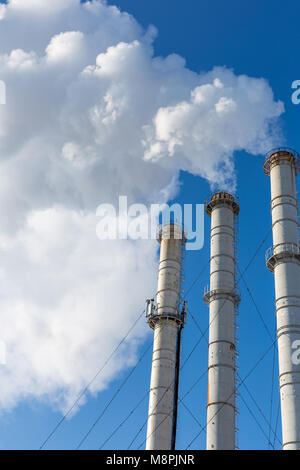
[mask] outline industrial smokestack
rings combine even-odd
[[[300,366],[295,359],[295,348],[299,348],[300,340],[300,259],[298,223],[298,204],[296,194],[296,176],[299,169],[299,156],[294,150],[283,148],[269,152],[266,156],[264,164],[265,173],[271,177],[271,202],[273,237],[273,247],[268,250],[266,256],[267,267],[275,275],[275,285],[278,351],[279,361],[279,382],[281,405],[283,449],[288,450],[300,450]]]
[[[181,296],[182,260],[185,241],[185,236],[181,226],[174,224],[164,225],[159,231],[158,238],[161,245],[158,280],[157,303],[156,307],[153,299],[148,301],[146,313],[150,327],[154,330],[154,341],[149,403],[146,450],[173,450],[175,446],[179,365],[180,338],[186,315],[185,306],[180,312]]]
[[[236,412],[235,393],[235,366],[236,346],[235,331],[236,323],[235,318],[240,298],[237,293],[236,280],[236,241],[235,236],[236,218],[239,213],[239,205],[233,196],[225,192],[219,192],[214,194],[206,204],[206,212],[211,218],[211,246],[210,269],[210,288],[205,291],[204,300],[209,306],[209,354],[208,379],[207,428],[207,450],[230,450],[235,449],[235,416]]]

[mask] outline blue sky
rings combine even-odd
[[[149,2],[137,0],[117,0],[109,2],[132,14],[145,28],[151,23],[158,28],[159,34],[154,43],[155,54],[163,56],[176,52],[186,59],[188,67],[198,73],[208,71],[215,65],[225,65],[239,74],[267,78],[276,98],[284,102],[285,112],[281,119],[286,145],[300,150],[299,130],[300,107],[291,103],[291,82],[300,78],[299,55],[299,5],[297,1],[283,2],[279,0],[243,2],[236,0],[210,2],[206,1],[153,0]],[[235,158],[238,181],[237,193],[240,199],[241,209],[239,221],[239,269],[243,270],[271,227],[269,180],[263,172],[263,156],[250,156],[238,151]],[[0,416],[0,448],[5,449],[37,449],[62,416],[47,405],[27,400],[13,410]],[[186,253],[186,273],[185,288],[189,287],[206,264],[206,270],[188,295],[189,317],[183,334],[182,355],[183,362],[201,335],[191,316],[193,316],[202,330],[208,327],[208,310],[202,299],[204,286],[208,283],[209,231],[209,218],[205,218],[205,245],[201,251]],[[81,448],[97,449],[147,392],[150,379],[151,351],[149,352]],[[239,311],[240,322],[239,335],[239,374],[244,377],[272,342],[242,281],[240,285],[242,300]],[[53,449],[75,448],[86,432],[127,375],[127,369],[105,391],[88,400],[75,416],[65,421],[44,448]],[[273,277],[267,270],[265,264],[265,251],[273,243],[270,234],[245,275],[247,285],[270,332],[274,335],[275,322]],[[268,422],[270,418],[271,396],[273,401],[271,418],[274,429],[279,402],[277,356],[275,360],[274,383],[272,389],[273,363],[272,350],[246,381],[252,395]],[[243,402],[244,399],[267,436],[270,429],[243,386],[240,388],[239,449],[269,449],[268,441]],[[125,449],[147,418],[147,397],[131,417],[104,447],[108,449]],[[182,396],[207,368],[207,342],[202,340],[181,374],[179,395]],[[203,203],[211,189],[204,179],[181,172],[181,191],[174,202],[185,203]],[[206,375],[186,398],[186,404],[200,423],[205,426],[207,382]],[[177,449],[185,449],[199,431],[199,426],[179,403]],[[205,449],[205,434],[203,433],[191,445],[191,449]],[[137,439],[136,444],[141,445],[145,438],[145,426]],[[281,423],[278,419],[277,434],[281,440]],[[147,346],[147,342],[140,347],[141,354]],[[99,365],[106,359],[99,357]],[[275,449],[281,448],[275,440]],[[151,342],[151,331],[147,340]]]

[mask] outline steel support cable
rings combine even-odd
[[[148,396],[149,394],[148,389],[147,391],[144,395],[139,401],[131,410],[129,413],[123,420],[113,431],[105,440],[98,449],[98,450],[102,450],[106,443],[109,442],[109,441],[128,420],[134,413],[137,409],[143,402]]]
[[[243,384],[249,377],[263,360],[269,352],[273,347],[273,343],[272,343],[249,371],[243,379],[238,385],[237,389],[239,389]],[[207,426],[215,417],[223,408],[225,404],[222,404],[220,407],[207,423],[205,426],[206,430]],[[186,451],[200,435],[202,433],[202,429],[190,442],[186,448]],[[235,392],[234,392],[230,394],[231,395],[227,398],[226,402],[233,396]]]
[[[272,423],[273,403],[274,380],[275,366],[275,360],[277,343],[275,340],[274,347],[273,355],[272,372],[272,380],[271,393],[270,408],[269,431],[269,435],[268,444],[270,448],[270,445],[274,447],[276,438],[281,445],[281,442],[277,436],[277,431],[278,415],[280,407],[280,401],[279,404],[277,414],[275,432],[272,429],[273,435],[274,433],[273,446],[271,440],[271,427]],[[242,274],[241,277],[244,283],[248,293],[261,320],[271,340],[273,341],[273,337],[256,303],[253,295],[246,281],[245,277]],[[276,336],[276,323],[275,325],[275,338]],[[278,222],[283,225],[282,221]],[[265,418],[263,414],[264,420]]]
[[[274,343],[273,352],[272,375],[271,395],[270,406],[270,416],[268,424],[269,426],[269,430],[268,447],[272,446],[271,439],[271,430],[274,434],[274,432],[272,429],[272,421],[273,399],[274,378],[275,366],[275,360],[276,344],[276,340]],[[263,317],[251,291],[243,275],[241,275],[242,280],[245,285],[247,291],[258,315],[267,333],[272,341],[273,341],[274,337],[272,337],[271,333],[266,323],[265,322]],[[275,337],[276,335],[276,324],[275,326]],[[278,439],[276,435],[274,437]]]
[[[203,427],[199,421],[195,416],[188,406],[184,403],[184,400],[199,382],[203,376],[204,377],[207,373],[207,369],[203,374],[201,374],[199,378],[193,383],[189,390],[185,393],[183,397],[178,397],[178,400],[180,403],[187,411],[192,417],[195,421],[200,427],[200,428],[204,428]],[[175,448],[171,450],[175,450]]]
[[[201,334],[200,338],[197,341],[193,347],[189,354],[186,358],[183,364],[184,366],[186,361],[187,362],[188,361],[190,357],[198,346],[203,338],[205,338],[207,342],[209,342],[208,341],[205,335],[206,335],[207,329],[204,333],[203,331],[196,320],[194,316],[190,311],[189,314],[192,318],[194,322],[199,330]]]
[[[275,335],[272,335],[267,325],[264,320],[263,316],[256,302],[252,292],[247,283],[245,278],[243,274],[241,274],[241,278],[244,284],[257,313],[262,322],[263,325],[267,333],[270,338],[274,343],[273,352],[272,378],[271,399],[271,405],[270,418],[268,421],[267,419],[256,402],[253,397],[251,397],[254,402],[265,420],[269,427],[269,433],[268,446],[272,445],[271,440],[271,431],[273,434],[275,439],[276,439],[281,443],[279,439],[272,429],[272,416],[273,394],[274,384],[275,362],[276,345],[277,347],[276,341],[274,341],[274,336],[276,340],[276,324],[275,327]],[[250,393],[249,389],[248,391],[249,395]],[[247,386],[244,384],[245,388]]]
[[[193,384],[190,388],[184,395],[183,397],[179,397],[179,401],[182,405],[188,412],[199,426],[202,430],[203,428],[203,427],[201,423],[199,421],[197,417],[195,417],[195,416],[190,409],[184,402],[184,400],[199,382],[207,373],[207,369]]]
[[[273,411],[273,403],[274,387],[274,383],[275,367],[276,345],[274,345],[273,354],[272,373],[271,395],[270,405],[270,409],[269,428],[269,440],[268,445],[269,443],[269,449],[271,445],[272,447],[271,438],[271,430]],[[274,336],[276,341],[276,324],[275,326],[275,331]]]
[[[243,383],[243,386],[247,392],[253,402],[264,420],[269,428],[270,426],[270,422],[267,418],[263,412],[261,408],[255,399],[253,395],[246,384],[247,383]],[[274,430],[271,426],[271,431],[273,435],[274,439],[274,443],[276,439],[281,445],[281,442],[276,433],[276,429]],[[240,376],[239,377],[241,380]],[[274,445],[273,446],[274,448]]]
[[[147,417],[147,420],[143,422],[142,426],[140,427],[127,448],[127,450],[130,450],[131,447],[139,435],[142,431],[145,426],[146,426],[148,419]]]
[[[275,433],[276,435],[278,425],[280,410],[280,396],[279,398],[277,412],[276,420],[275,429]],[[274,435],[273,446],[274,448],[275,446],[275,437]]]
[[[188,295],[193,288],[199,280],[205,271],[207,267],[208,266],[210,261],[208,260],[205,264],[201,271],[199,273],[196,278],[189,287],[184,293],[184,298],[186,299]]]
[[[194,316],[189,312],[190,315],[200,331],[202,335],[195,345],[194,346],[192,350],[189,354],[180,368],[180,370],[182,369],[193,353],[202,339],[204,333],[206,332],[203,333]],[[184,298],[186,299],[188,294],[189,294],[192,289],[199,280],[207,267],[208,263],[209,265],[209,260],[202,269],[197,277],[185,293]]]
[[[182,395],[181,400],[184,400],[192,391],[201,380],[207,374],[208,370],[207,368],[196,380],[183,396]]]
[[[183,400],[179,398],[179,401],[182,405],[192,417],[201,429],[203,429],[203,427],[199,420],[198,419],[190,409],[183,401]]]
[[[46,444],[50,439],[65,420],[70,414],[81,399],[89,389],[92,384],[93,384],[100,374],[108,364],[110,361],[126,340],[135,327],[139,321],[144,315],[146,309],[144,309],[134,322],[125,335],[108,357],[101,367],[80,393],[75,400],[71,406],[59,421],[48,435],[39,448],[39,450],[42,450]]]
[[[154,344],[150,343],[146,349],[144,351],[135,365],[126,376],[110,400],[109,400],[104,408],[90,427],[84,436],[81,440],[76,448],[77,451],[85,441],[90,434],[103,416],[111,404],[115,399],[128,381],[129,379],[142,361],[152,346]]]
[[[265,322],[263,317],[259,309],[252,293],[249,287],[243,274],[241,272],[240,274],[240,278],[243,282],[245,285],[246,289],[253,304],[257,313],[258,313],[260,319],[267,333],[271,340],[272,341],[274,339],[266,323]]]
[[[262,247],[265,243],[268,238],[268,237],[272,231],[272,228],[270,228],[267,232],[264,238],[258,247],[253,256],[246,267],[243,271],[243,275],[247,271],[249,267],[252,263],[253,259],[252,258],[255,258]]]
[[[249,406],[246,401],[240,393],[240,398],[241,398],[243,402],[250,414],[253,418],[259,428],[266,439],[268,440],[268,436],[254,414]]]

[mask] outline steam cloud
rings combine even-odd
[[[0,106],[0,299],[1,339],[6,345],[6,365],[0,366],[0,409],[9,409],[28,397],[38,398],[64,410],[95,373],[143,308],[144,300],[155,292],[157,243],[148,241],[99,241],[96,236],[96,207],[103,202],[116,203],[119,194],[126,194],[131,202],[165,202],[177,192],[179,171],[184,170],[206,178],[209,182],[233,190],[236,185],[233,154],[238,149],[257,155],[276,143],[278,132],[277,121],[283,110],[283,103],[274,101],[272,91],[265,80],[236,75],[226,68],[215,68],[208,73],[198,74],[186,68],[184,59],[176,54],[163,58],[154,56],[153,47],[156,31],[152,26],[145,32],[133,17],[99,0],[82,4],[77,0],[10,0],[7,5],[0,5],[0,77],[7,85],[7,104]],[[93,385],[93,393],[103,389],[118,372],[136,361],[136,350],[148,330],[142,321],[123,348]]]

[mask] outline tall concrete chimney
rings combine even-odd
[[[159,230],[158,239],[161,245],[158,281],[157,302],[156,307],[153,299],[147,301],[147,309],[146,313],[150,327],[154,330],[154,341],[149,403],[146,450],[173,450],[175,446],[175,437],[176,429],[179,362],[180,338],[185,319],[185,310],[180,311],[181,292],[182,258],[185,241],[185,236],[181,227],[176,224],[169,224],[164,226]]]
[[[273,238],[273,247],[268,250],[266,254],[267,267],[275,276],[275,299],[277,322],[277,331],[279,366],[279,382],[281,405],[283,449],[288,450],[300,450],[300,365],[293,354],[300,345],[300,259],[298,221],[298,205],[296,191],[296,176],[299,169],[299,156],[294,150],[285,148],[267,152],[264,164],[265,173],[271,177],[271,203]]]
[[[235,449],[235,416],[236,412],[235,393],[235,358],[236,354],[235,325],[236,310],[240,300],[236,286],[236,274],[235,267],[236,259],[235,220],[239,213],[239,205],[233,196],[225,192],[219,192],[214,194],[206,204],[206,212],[211,218],[211,246],[210,269],[210,288],[205,291],[204,300],[209,306],[209,354],[208,377],[207,426],[207,450],[230,450]]]

